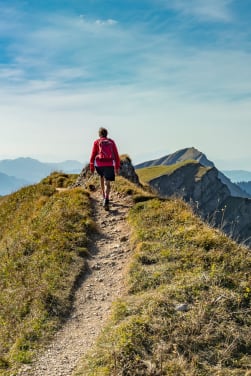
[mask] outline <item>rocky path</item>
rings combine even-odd
[[[53,341],[42,355],[30,366],[26,366],[19,372],[18,376],[70,376],[81,358],[90,349],[100,333],[110,312],[110,309],[113,301],[122,294],[125,288],[123,276],[124,268],[130,255],[129,236],[129,229],[125,219],[130,205],[129,200],[121,197],[115,193],[113,194],[110,211],[106,212],[100,204],[98,193],[93,193],[92,195],[94,218],[100,229],[100,233],[93,234],[89,251],[91,255],[88,261],[89,271],[81,285],[76,292],[72,313],[68,320],[62,328],[56,335]]]

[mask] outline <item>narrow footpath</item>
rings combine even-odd
[[[92,196],[94,218],[100,230],[98,234],[93,234],[90,243],[89,251],[91,256],[88,260],[89,270],[82,283],[76,291],[72,313],[67,321],[55,336],[53,341],[48,347],[43,354],[39,355],[37,360],[31,365],[24,366],[22,370],[17,374],[20,376],[71,376],[79,361],[91,348],[104,326],[109,315],[112,303],[117,298],[122,295],[125,289],[124,274],[125,268],[130,256],[129,233],[129,229],[126,218],[130,204],[130,199],[123,197],[116,193],[112,193],[110,211],[106,212],[100,202],[100,194],[93,191]]]

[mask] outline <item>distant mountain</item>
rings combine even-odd
[[[205,166],[212,167],[214,166],[213,162],[209,161],[206,156],[195,148],[191,147],[189,148],[182,149],[161,158],[145,162],[138,164],[134,167],[137,169],[151,166],[164,165],[171,165],[176,163],[183,162],[189,160],[195,160]]]
[[[231,181],[235,183],[240,182],[246,182],[251,181],[251,171],[241,170],[225,170],[223,171],[222,171],[227,177],[231,179]]]
[[[19,179],[15,177],[6,175],[6,174],[0,172],[0,195],[6,195],[15,191],[19,189],[24,186],[29,185],[29,182],[23,179]]]
[[[66,161],[58,163],[44,163],[32,158],[18,158],[16,159],[6,159],[0,161],[0,172],[4,173],[10,176],[13,176],[19,179],[23,179],[31,183],[35,183],[40,181],[43,178],[47,176],[54,171],[62,171],[66,173],[79,173],[83,166],[80,162],[76,161]]]
[[[74,160],[69,160],[57,163],[44,163],[32,158],[24,158],[10,159],[0,160],[0,195],[5,195],[10,193],[26,185],[37,183],[42,179],[49,175],[52,171],[61,171],[67,173],[79,174],[83,167],[82,163]]]
[[[242,190],[246,192],[250,195],[251,195],[251,181],[246,181],[248,182],[243,181],[242,182],[236,183]]]
[[[198,162],[202,165],[206,167],[215,167],[213,162],[207,159],[206,155],[201,152],[193,147],[183,149],[179,150],[174,153],[168,155],[155,160],[152,160],[135,165],[135,169],[138,169],[146,167],[162,165],[171,165],[182,162],[190,160],[194,160]],[[218,176],[221,181],[228,187],[232,196],[237,197],[250,198],[251,196],[247,192],[242,190],[239,186],[231,182],[231,180],[221,172],[218,170]]]

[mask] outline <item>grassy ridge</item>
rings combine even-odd
[[[90,201],[87,192],[82,189],[77,189],[58,193],[55,188],[58,179],[66,184],[67,177],[55,174],[50,179],[46,179],[39,184],[24,188],[15,193],[1,199],[0,204],[0,342],[0,374],[7,375],[15,369],[21,362],[29,362],[37,349],[38,343],[47,338],[58,326],[69,309],[72,290],[77,277],[85,267],[84,257],[86,253],[87,239],[88,233],[94,226],[91,219]]]
[[[134,376],[138,375],[199,376],[248,376],[251,362],[250,309],[250,270],[251,264],[250,251],[238,245],[218,231],[210,228],[199,220],[184,203],[178,200],[162,200],[154,199],[146,202],[140,202],[132,208],[129,219],[133,233],[132,244],[135,251],[129,270],[128,279],[128,294],[115,304],[110,322],[101,336],[95,349],[76,372],[76,376],[113,375]]]
[[[132,231],[133,258],[128,269],[128,294],[115,303],[111,319],[99,340],[97,346],[75,374],[79,376],[110,375],[135,376],[139,375],[198,376],[248,376],[251,362],[250,311],[251,288],[250,283],[250,251],[238,245],[218,231],[211,229],[192,214],[188,206],[178,200],[161,200],[121,178],[117,178],[113,187],[122,195],[131,195],[135,203],[130,212],[129,219]],[[84,270],[88,233],[96,227],[91,218],[90,202],[88,192],[82,189],[57,192],[55,186],[66,187],[74,181],[75,177],[55,173],[37,185],[24,188],[14,194],[0,198],[0,374],[6,376],[14,374],[20,363],[30,361],[40,345],[49,338],[62,321],[70,306],[72,291],[77,277]]]
[[[212,167],[207,167],[201,166],[200,167],[199,162],[192,160],[187,160],[182,162],[181,162],[170,165],[164,165],[152,166],[143,168],[136,170],[137,173],[141,182],[146,184],[150,182],[150,181],[163,175],[169,175],[171,174],[182,167],[191,164],[193,164],[198,166],[198,170],[197,177],[200,178]]]

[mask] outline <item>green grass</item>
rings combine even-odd
[[[250,311],[251,283],[250,272],[251,262],[249,250],[236,244],[220,232],[209,227],[198,219],[182,201],[154,199],[138,203],[131,209],[129,220],[132,231],[132,245],[134,253],[127,276],[128,286],[128,294],[115,303],[110,321],[92,352],[83,361],[75,376],[113,375],[134,376],[140,375],[193,376],[247,376],[251,361]],[[184,312],[177,310],[177,306],[185,304],[188,309]]]
[[[211,228],[194,215],[187,205],[179,200],[162,200],[118,176],[112,188],[120,196],[130,196],[133,203],[128,219],[131,229],[131,245],[133,252],[127,275],[127,294],[114,303],[110,319],[96,345],[80,365],[75,375],[82,376],[141,376],[248,376],[251,362],[250,310],[251,288],[250,263],[250,250],[238,245],[220,232]],[[37,352],[51,337],[54,332],[62,324],[70,309],[75,284],[78,278],[85,270],[85,259],[89,233],[97,229],[92,220],[89,193],[80,188],[58,192],[55,187],[68,187],[77,176],[54,173],[39,184],[27,187],[0,199],[0,372],[3,376],[14,375],[22,363],[29,363]],[[187,307],[186,311],[176,310],[181,303]]]
[[[149,190],[140,187],[122,177],[118,176],[113,184],[113,185],[112,189],[116,191],[123,196],[130,196],[132,200],[132,202],[137,203],[137,202],[146,201],[152,199],[156,196]]]
[[[44,343],[59,326],[69,310],[74,286],[78,277],[85,270],[85,258],[87,251],[87,244],[88,234],[95,229],[95,225],[92,221],[90,203],[88,192],[82,189],[77,189],[61,192],[57,192],[55,188],[63,174],[54,174],[37,185],[29,186],[1,199],[0,210],[0,349],[0,375],[12,375],[21,363],[29,363],[40,345]],[[64,183],[67,185],[67,175],[63,175]],[[72,181],[71,175],[68,182]]]
[[[60,173],[56,171],[55,171],[41,181],[42,184],[47,184],[52,186],[55,188],[67,188],[71,186],[76,180],[77,176],[76,174],[70,174]]]
[[[169,165],[164,165],[152,166],[139,169],[136,170],[136,172],[139,177],[139,178],[142,183],[147,183],[154,179],[159,177],[163,175],[170,175],[177,170],[186,165],[191,164],[199,165],[198,161],[188,160],[187,161],[181,162],[175,164]],[[202,176],[208,168],[200,166],[202,167],[199,170],[199,175]]]
[[[147,183],[155,178],[160,177],[160,176],[172,173],[176,168],[175,165],[168,166],[160,165],[158,166],[154,166],[137,169],[136,172],[139,177],[140,181],[143,183]]]
[[[138,175],[141,182],[146,184],[150,181],[159,177],[163,175],[170,175],[175,171],[181,167],[191,163],[196,164],[198,164],[198,162],[192,160],[188,160],[188,161],[177,163],[171,165],[165,166],[166,165],[153,166],[141,168],[136,170],[137,175]]]

